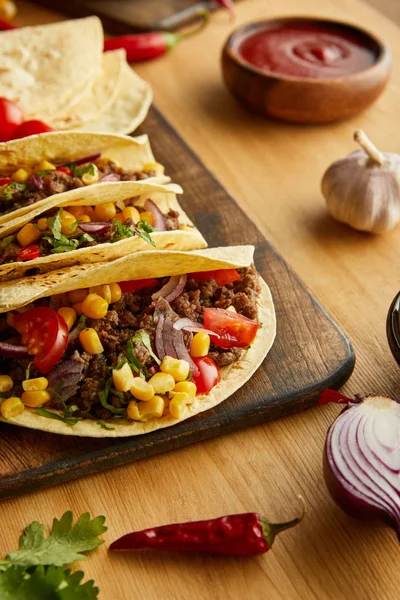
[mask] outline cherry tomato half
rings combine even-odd
[[[236,269],[222,269],[220,270],[210,271],[194,273],[189,274],[187,278],[192,278],[198,282],[206,280],[214,279],[219,286],[227,285],[231,283],[240,279],[240,275]]]
[[[145,288],[157,286],[158,282],[154,277],[149,279],[135,280],[120,282],[119,283],[122,293],[133,292]]]
[[[28,347],[28,353],[34,356],[33,363],[43,375],[48,373],[52,368],[61,358],[68,344],[68,328],[64,319],[53,310],[47,307],[37,307],[15,316],[13,326],[22,335],[22,344]]]
[[[69,169],[65,167],[58,167],[56,170],[64,173],[70,176],[72,176],[72,171]]]
[[[43,122],[39,120],[30,120],[24,122],[17,127],[12,136],[12,139],[18,139],[38,134],[54,131],[55,130]]]
[[[23,121],[24,117],[22,112],[17,105],[10,101],[4,98],[0,98],[0,142],[7,141],[11,139],[15,131],[18,127]]]
[[[7,185],[12,181],[12,179],[7,177],[2,177],[4,178],[0,178],[0,186]]]
[[[17,258],[20,261],[25,261],[32,260],[41,256],[40,247],[37,245],[30,245],[23,248],[18,249]]]
[[[196,385],[197,393],[207,393],[219,382],[221,378],[219,370],[213,359],[208,356],[192,358],[199,371],[198,375],[192,374],[192,380]]]
[[[212,337],[214,344],[222,348],[228,349],[233,347],[244,348],[248,346],[253,342],[259,327],[258,323],[247,318],[237,313],[222,309],[216,308],[206,308],[204,311],[204,327],[220,335],[220,338]]]

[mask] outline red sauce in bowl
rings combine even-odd
[[[262,26],[250,31],[246,37],[241,39],[237,48],[238,53],[244,61],[263,72],[292,77],[320,79],[334,79],[350,75],[364,70],[372,66],[377,62],[378,54],[374,41],[358,30],[338,24],[314,21],[294,22],[284,20],[272,25]]]

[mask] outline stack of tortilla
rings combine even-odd
[[[40,119],[57,130],[99,131],[123,134],[132,132],[144,121],[152,100],[152,92],[149,84],[140,78],[128,65],[124,49],[103,53],[104,35],[100,20],[94,16],[85,18],[44,25],[28,27],[2,32],[0,38],[1,67],[0,72],[0,96],[15,102],[23,112],[26,120]]]

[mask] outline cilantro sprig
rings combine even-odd
[[[46,222],[51,232],[51,235],[44,235],[43,237],[52,247],[51,253],[59,253],[68,252],[77,249],[81,243],[94,241],[94,238],[88,234],[83,234],[76,237],[68,237],[62,233],[61,215],[63,210],[61,207],[56,215],[46,220]],[[71,230],[71,232],[76,223],[74,223]]]
[[[27,185],[22,183],[12,182],[5,186],[3,190],[3,194],[2,194],[6,201],[7,200],[12,200],[13,198],[13,194],[17,192],[25,192],[27,189]]]
[[[156,245],[152,238],[150,234],[156,230],[146,221],[140,221],[135,225],[127,226],[119,222],[118,220],[114,220],[113,223],[115,226],[116,230],[111,240],[112,243],[137,235],[150,244],[155,248]]]
[[[73,176],[76,177],[80,177],[85,174],[87,173],[93,176],[96,174],[96,167],[93,162],[83,166],[79,166],[74,162],[73,162],[67,166],[71,171]]]

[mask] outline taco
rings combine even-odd
[[[207,243],[179,205],[175,194],[183,192],[179,186],[172,184],[166,185],[156,184],[154,179],[140,182],[110,182],[97,186],[90,186],[85,189],[85,194],[67,206],[60,206],[60,201],[72,195],[66,194],[55,195],[45,204],[39,203],[28,213],[0,226],[0,282],[74,265],[114,260],[127,254],[152,249],[189,250],[207,247]]]
[[[17,425],[67,435],[94,437],[119,437],[143,434],[173,425],[217,405],[243,386],[262,362],[274,341],[276,325],[273,303],[269,289],[253,267],[253,246],[244,246],[185,252],[144,252],[103,264],[77,266],[7,283],[0,290],[1,333],[0,360],[1,420]]]
[[[152,177],[163,176],[164,168],[154,160],[147,135],[135,138],[119,135],[66,131],[45,133],[7,142],[0,143],[0,225],[25,214],[34,208],[46,205],[52,197],[56,195],[60,203],[72,201],[80,198],[90,186],[114,182],[143,180]],[[169,181],[165,178],[159,181]]]

